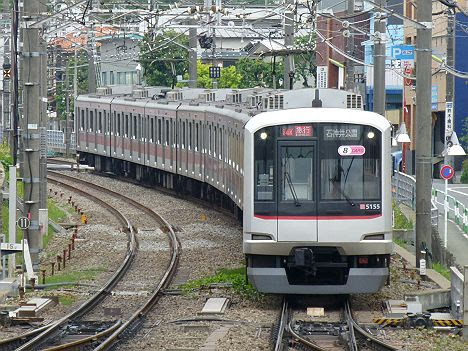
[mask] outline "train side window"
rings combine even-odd
[[[222,160],[224,153],[224,146],[223,144],[224,140],[223,135],[224,129],[221,128],[219,129],[220,133],[220,145],[219,156],[220,160]]]
[[[129,131],[129,118],[128,114],[125,114],[125,126],[124,137],[128,137]]]
[[[216,125],[213,129],[213,134],[214,138],[213,139],[214,143],[213,148],[213,156],[216,157],[218,150],[218,143],[217,132],[217,128]]]
[[[208,154],[211,155],[212,147],[212,131],[211,124],[208,129],[209,140],[208,147]]]
[[[275,197],[274,189],[275,183],[275,161],[274,163],[275,156],[274,127],[269,127],[260,130],[255,133],[254,138],[254,195],[255,201],[273,201]],[[267,135],[266,139],[261,137],[262,134]]]
[[[166,119],[165,132],[165,145],[169,145],[170,143],[169,137],[170,135],[169,125],[169,121],[167,120]]]
[[[133,115],[133,133],[132,135],[133,139],[137,139],[137,116],[135,115]]]
[[[150,121],[150,128],[151,132],[150,137],[150,142],[153,142],[154,140],[154,118],[151,118]]]
[[[99,116],[98,123],[98,128],[97,132],[100,133],[102,133],[103,128],[102,127],[102,113],[103,112],[99,111],[98,116]]]
[[[121,134],[121,115],[119,112],[117,115],[117,129],[116,133],[119,137]]]
[[[194,144],[195,151],[198,151],[199,149],[199,125],[196,121],[195,123],[195,146]]]
[[[85,120],[84,111],[85,110],[81,109],[81,130],[84,131],[85,129]]]
[[[192,122],[189,122],[188,127],[189,134],[188,143],[188,149],[191,150],[193,146],[192,143],[193,142],[192,137]]]
[[[91,110],[89,112],[89,131],[92,132],[93,130],[94,124],[93,126],[94,122],[93,124],[94,120],[93,122],[94,116],[94,112],[95,111]]]
[[[182,122],[182,139],[181,144],[182,144],[181,146],[184,150],[186,143],[186,122],[184,122],[186,121]]]
[[[157,129],[158,136],[158,143],[161,144],[162,142],[162,128],[161,119],[158,119],[158,124],[157,122],[158,128],[157,126],[158,130]]]

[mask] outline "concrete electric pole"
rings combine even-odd
[[[287,49],[291,48],[294,44],[294,14],[291,7],[295,5],[293,0],[286,0],[286,6],[284,22],[284,44]],[[284,66],[283,83],[284,89],[293,89],[294,77],[294,56],[288,55],[284,57]]]
[[[189,46],[190,50],[189,51],[189,88],[197,88],[197,47],[198,43],[197,36],[197,27],[190,27],[189,32]],[[188,24],[195,25],[195,21],[190,21]]]
[[[447,65],[451,67],[455,67],[454,52],[454,35],[455,15],[455,11],[452,7],[448,9],[447,44],[447,57],[446,61]],[[452,104],[452,112],[454,108],[453,104],[454,102],[454,76],[451,74],[446,74],[446,103]],[[454,120],[453,119],[453,113],[451,123],[447,123],[447,112],[445,118],[445,126],[444,145],[447,150],[447,139],[453,131]],[[453,156],[446,155],[444,158],[444,165],[450,164],[453,168]],[[449,183],[453,183],[453,178],[449,180]]]
[[[22,55],[22,80],[24,84],[23,90],[24,112],[22,127],[23,155],[24,213],[30,220],[30,227],[25,230],[25,237],[29,243],[33,267],[36,272],[39,268],[39,254],[42,247],[42,238],[39,223],[40,191],[41,186],[40,182],[41,134],[41,110],[43,109],[45,85],[44,76],[46,69],[45,63],[47,57],[46,46],[43,40],[41,30],[33,25],[41,14],[45,13],[46,7],[43,3],[33,0],[25,0],[23,17],[24,23],[22,31],[23,44]]]
[[[374,43],[374,54],[373,89],[373,111],[385,117],[385,107],[386,103],[385,94],[385,69],[386,47],[386,14],[380,10],[382,12],[374,13],[374,32],[375,36]],[[386,4],[386,0],[377,0],[377,3],[381,8],[385,8]]]
[[[352,91],[354,90],[354,63],[351,59],[347,59],[346,64],[346,89]],[[354,38],[353,34],[349,31],[349,35],[346,39],[346,45],[347,45],[346,49],[348,54],[353,56],[354,48]],[[354,13],[354,0],[348,0],[347,7],[347,15],[352,16]],[[350,20],[353,18],[350,16]]]
[[[416,101],[417,105],[416,114],[416,140],[415,142],[416,154],[416,263],[419,268],[421,259],[426,259],[421,251],[432,252],[431,243],[432,232],[431,219],[431,193],[432,173],[431,130],[432,126],[431,105],[431,89],[432,77],[431,73],[432,39],[432,2],[425,0],[417,0],[417,21],[422,25],[417,27],[416,58],[417,65],[416,80]],[[430,261],[425,264],[430,268]]]
[[[87,37],[87,41],[88,51],[87,49],[88,57],[88,91],[91,95],[96,92],[96,84],[97,86],[96,77],[96,66],[95,57],[97,54],[95,42],[95,34],[94,32],[95,28],[94,20],[91,15],[87,16],[89,19]],[[96,0],[92,0],[89,12],[91,14],[92,10],[96,8]]]

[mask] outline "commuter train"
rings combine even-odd
[[[388,279],[390,257],[393,247],[391,235],[391,178],[390,123],[380,115],[363,111],[361,97],[349,92],[330,89],[304,89],[288,91],[262,89],[230,90],[183,89],[166,91],[145,89],[134,92],[133,96],[110,95],[108,90],[101,90],[99,94],[79,96],[75,103],[77,147],[80,162],[93,166],[99,171],[110,171],[177,190],[230,208],[243,219],[243,249],[246,256],[248,280],[261,292],[293,294],[335,294],[368,293],[378,291]]]

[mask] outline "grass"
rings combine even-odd
[[[232,290],[237,294],[252,300],[259,300],[263,295],[255,290],[253,286],[246,281],[246,267],[241,268],[231,269],[220,269],[215,275],[195,280],[189,281],[181,286],[182,290],[186,293],[199,289],[208,288],[210,284],[217,283],[232,283]]]
[[[439,273],[447,279],[450,280],[451,278],[451,274],[450,270],[438,262],[434,262],[432,266],[432,269]]]
[[[400,230],[403,229],[409,230],[413,229],[413,222],[406,217],[402,212],[395,202],[393,202],[392,207],[393,207],[394,217],[394,229]]]
[[[397,238],[394,237],[393,240],[394,243],[404,248],[406,247],[407,243],[405,240]]]
[[[77,299],[73,296],[67,295],[60,295],[58,298],[59,304],[60,304],[64,306],[68,306],[72,305],[75,301]]]
[[[99,273],[106,271],[104,268],[95,268],[81,271],[74,271],[58,274],[51,276],[46,276],[46,284],[62,283],[69,282],[73,284],[81,281],[85,281],[94,280]]]

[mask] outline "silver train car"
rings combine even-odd
[[[87,95],[78,97],[75,104],[77,140],[77,150],[81,163],[86,163],[101,171],[109,171],[190,194],[228,208],[243,219],[243,244],[249,280],[260,292],[294,294],[335,294],[368,293],[378,291],[388,279],[390,258],[393,247],[391,235],[391,178],[390,123],[380,115],[362,111],[361,96],[352,93],[330,89],[306,89],[287,91],[256,89],[224,90],[182,89],[163,93],[153,98],[109,95]]]

